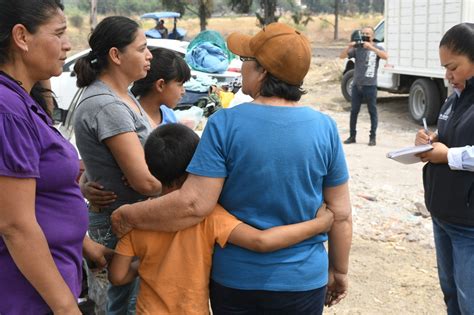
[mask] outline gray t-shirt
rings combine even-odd
[[[355,48],[351,48],[348,52],[349,58],[355,58],[355,68],[354,75],[353,84],[360,85],[370,86],[377,85],[377,72],[379,64],[380,59],[374,51],[360,47]],[[384,51],[384,48],[376,43],[373,45],[378,49]]]
[[[77,108],[74,119],[74,127],[77,146],[85,165],[88,180],[100,183],[107,190],[115,192],[118,199],[106,209],[111,211],[124,204],[135,202],[146,198],[129,187],[125,186],[122,179],[124,175],[108,147],[102,142],[108,138],[126,132],[136,132],[143,146],[152,129],[145,112],[133,96],[132,97],[140,110],[140,114],[133,110],[125,103],[105,84],[101,80],[97,80],[87,87]]]

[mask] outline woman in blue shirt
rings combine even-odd
[[[300,105],[299,101],[304,92],[301,87],[311,62],[311,47],[306,37],[294,29],[282,23],[274,23],[267,26],[253,37],[236,33],[230,35],[227,41],[230,51],[242,57],[242,90],[255,100],[230,109],[215,112],[209,119],[196,152],[187,169],[189,175],[182,188],[159,198],[121,207],[112,214],[112,221],[116,232],[123,233],[131,228],[167,231],[176,231],[196,224],[211,212],[217,201],[231,213],[244,222],[261,229],[304,221],[312,218],[324,200],[336,216],[329,236],[329,256],[323,244],[328,238],[327,234],[321,234],[294,246],[268,254],[258,254],[230,245],[223,249],[215,248],[212,270],[211,303],[214,314],[261,314],[278,310],[281,314],[322,314],[324,304],[332,305],[340,301],[347,293],[348,260],[352,231],[352,225],[348,186],[348,173],[342,148],[335,123],[331,118],[307,106]]]

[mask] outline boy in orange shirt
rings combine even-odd
[[[138,275],[140,279],[140,286],[137,304],[137,314],[209,314],[209,282],[213,251],[215,243],[222,247],[229,243],[258,252],[270,252],[293,245],[311,237],[329,230],[333,221],[333,215],[324,205],[318,210],[316,218],[302,223],[275,227],[265,230],[258,230],[240,221],[217,204],[213,212],[202,222],[192,227],[176,232],[164,232],[133,230],[122,238],[117,245],[113,259],[109,266],[109,281],[115,285],[122,285],[132,281]],[[162,196],[180,187],[186,178],[186,168],[192,157],[200,138],[188,127],[178,124],[168,124],[157,127],[150,135],[145,146],[145,157],[151,173],[163,184]],[[134,256],[140,257],[134,262]]]

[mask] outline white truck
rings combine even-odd
[[[474,0],[385,0],[385,7],[384,20],[375,27],[375,39],[383,44],[389,55],[387,62],[381,61],[378,73],[378,89],[394,93],[409,93],[408,106],[411,115],[415,121],[421,123],[424,116],[429,124],[436,123],[440,108],[448,93],[448,83],[444,78],[446,70],[440,65],[438,49],[440,41],[444,33],[453,26],[462,22],[474,22]],[[341,88],[345,99],[350,100],[354,64],[353,60],[348,60],[345,65]]]

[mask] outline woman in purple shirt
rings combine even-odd
[[[65,35],[66,20],[59,0],[0,0],[0,198],[0,315],[19,314],[80,314],[76,301],[81,289],[83,244],[84,254],[100,265],[105,266],[105,248],[85,237],[88,221],[85,203],[75,180],[79,173],[78,156],[74,149],[53,126],[52,121],[45,110],[30,96],[33,86],[39,81],[61,73],[66,54],[70,49],[70,43]]]

